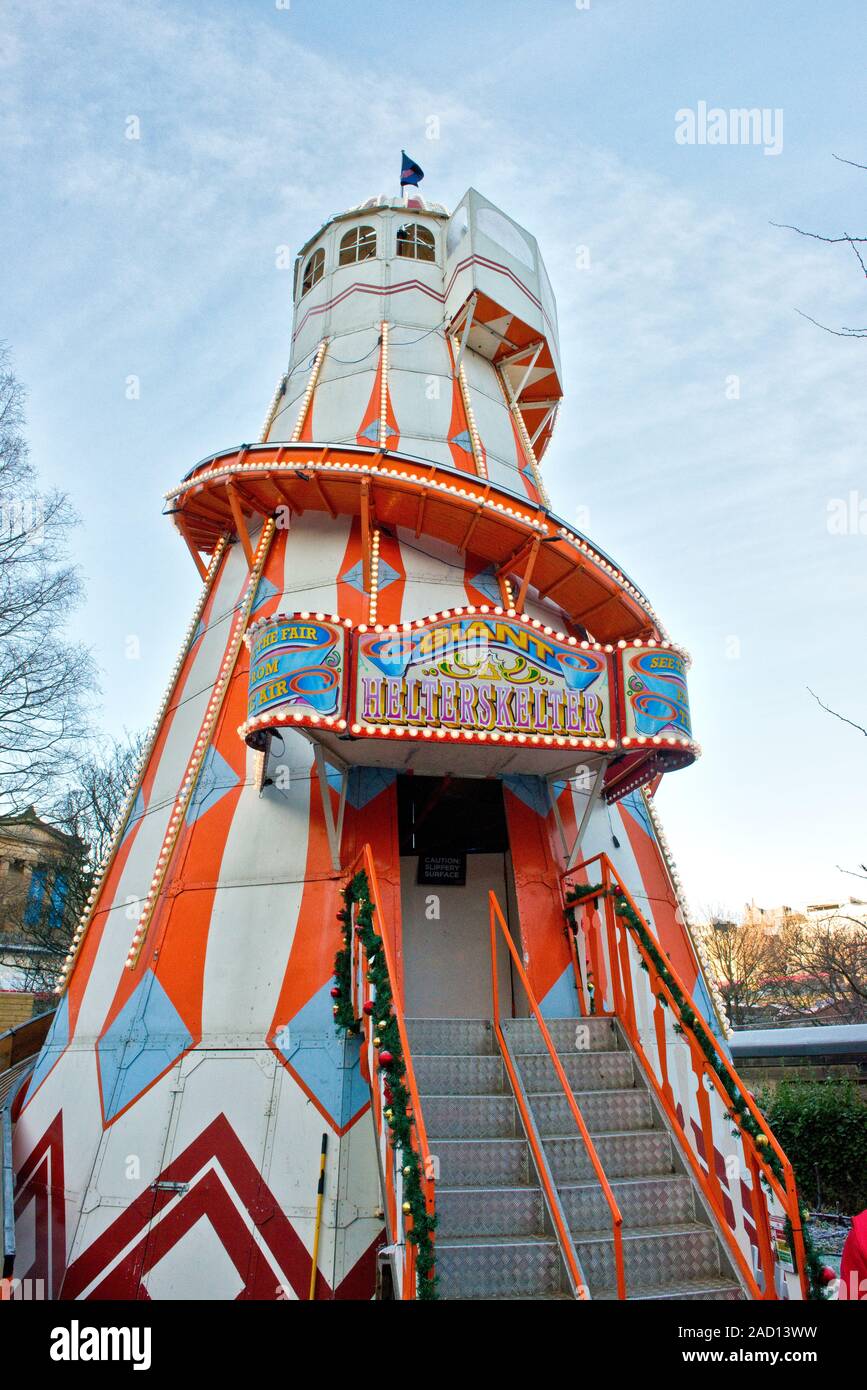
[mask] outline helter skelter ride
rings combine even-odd
[[[372,199],[326,222],[297,257],[291,357],[258,442],[225,449],[197,464],[167,496],[167,511],[190,550],[203,587],[108,861],[75,937],[51,1033],[15,1103],[16,1278],[43,1278],[53,1298],[451,1298],[804,1298],[810,1285],[792,1169],[728,1059],[722,1011],[688,923],[652,796],[662,776],[694,761],[683,655],[640,590],[612,559],[550,509],[540,470],[563,389],[554,298],[535,238],[472,189],[452,213],[420,197]]]

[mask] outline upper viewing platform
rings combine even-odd
[[[377,196],[328,220],[299,251],[293,281],[294,314],[291,359],[266,440],[290,442],[312,369],[315,373],[312,430],[306,437],[320,443],[380,442],[379,426],[364,417],[373,392],[386,385],[390,410],[384,442],[388,450],[412,454],[491,478],[536,501],[545,495],[536,467],[549,442],[562,389],[556,305],[536,238],[471,188],[450,216],[444,207],[415,195],[406,199]]]

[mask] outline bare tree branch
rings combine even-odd
[[[838,330],[823,324],[802,311],[795,309],[797,314],[824,331],[837,336],[849,339],[854,339],[867,337],[867,329],[852,329],[844,327]]]
[[[855,162],[844,158],[833,153],[832,157],[838,161],[859,169],[867,170],[867,166]]]
[[[835,717],[859,731],[867,737],[867,728],[864,727],[842,715],[825,704],[815,693],[810,687],[806,687],[810,693],[820,706],[824,710]]]

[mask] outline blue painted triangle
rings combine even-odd
[[[490,565],[481,571],[468,582],[487,598],[495,604],[501,603],[502,598],[494,567]]]
[[[143,789],[139,787],[124,829],[121,841],[122,845],[135,825],[143,816],[145,812],[145,802]]]
[[[340,1036],[335,1029],[330,989],[333,982],[329,979],[275,1036],[275,1045],[322,1107],[340,1128],[344,1128],[369,1101],[369,1089],[360,1072],[360,1040]]]
[[[653,838],[654,834],[648,811],[640,792],[636,790],[621,798],[620,807],[632,816],[646,833]]]
[[[215,747],[209,746],[186,814],[186,822],[190,825],[219,802],[224,796],[239,784],[240,778]]]
[[[191,1046],[193,1039],[173,1003],[152,971],[148,970],[137,988],[96,1045],[105,1116],[108,1121],[140,1094],[184,1052]]]
[[[68,1044],[69,1036],[68,994],[65,993],[62,997],[42,1046],[37,1062],[28,1085],[28,1096],[32,1096],[53,1067]]]
[[[450,438],[450,442],[456,445],[468,453],[472,454],[472,442],[468,431],[464,430]]]
[[[251,610],[253,614],[266,602],[271,598],[278,594],[278,590],[274,584],[266,578],[262,576],[257,587]]]
[[[578,1000],[573,967],[569,965],[540,1002],[539,1008],[543,1016],[550,1019],[575,1017],[578,1013]]]
[[[341,581],[348,584],[359,592],[364,594],[363,581],[363,571],[362,562],[358,561],[355,565],[338,577]]]
[[[372,799],[394,783],[397,774],[394,770],[360,766],[351,768],[348,783],[347,798],[354,809],[360,809],[369,803]]]
[[[397,579],[401,577],[397,571],[384,560],[380,557],[378,573],[378,587],[381,590],[387,587]]]
[[[503,777],[504,785],[517,796],[532,810],[542,817],[546,816],[550,807],[546,788],[543,779],[534,775],[509,775]]]

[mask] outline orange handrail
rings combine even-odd
[[[618,1299],[624,1300],[626,1296],[622,1243],[622,1216],[532,990],[521,960],[510,934],[495,893],[489,890],[493,1010],[494,1028],[521,1114],[527,1136],[533,1151],[539,1176],[545,1188],[550,1212],[557,1228],[561,1248],[580,1298],[586,1298],[587,1294],[574,1252],[571,1235],[565,1227],[561,1216],[559,1200],[553,1191],[546,1164],[541,1152],[506,1045],[500,1022],[499,991],[497,976],[497,925],[502,932],[561,1086],[610,1210],[612,1222],[617,1279]]]
[[[425,1206],[429,1216],[435,1215],[435,1190],[432,1165],[427,1136],[405,1023],[403,996],[383,916],[376,869],[370,845],[366,843],[355,859],[349,871],[350,879],[363,867],[368,880],[370,898],[374,907],[390,982],[395,1016],[402,1048],[407,1088],[411,1097],[416,1150],[421,1161]],[[416,1291],[415,1246],[408,1242],[406,1247],[404,1284],[402,1294],[404,1300],[413,1299]],[[371,1049],[372,1018],[359,1009],[362,1017],[366,1044]],[[353,958],[359,940],[353,932],[352,941]],[[377,1074],[371,1070],[370,1085],[375,1088]],[[375,1126],[379,1117],[374,1109]],[[431,1233],[431,1240],[435,1242],[435,1233]],[[353,982],[357,975],[353,969]]]
[[[759,1109],[711,1031],[704,1031],[718,1060],[778,1159],[783,1171],[784,1189],[767,1163],[752,1134],[738,1126],[749,1167],[763,1173],[786,1212],[792,1227],[797,1267],[803,1298],[807,1297],[806,1263],[797,1189],[791,1164]],[[561,875],[561,886],[573,876],[599,862],[608,904],[612,885],[638,918],[659,955],[665,956],[661,945],[605,852],[583,861]],[[625,960],[620,960],[618,975],[628,994],[628,1014],[622,1020],[664,1109],[678,1131],[684,1133],[664,1088],[660,1086],[648,1062],[635,1025],[632,979]],[[693,1067],[698,1060],[699,1098],[706,1096],[702,1083],[704,1075],[710,1077],[734,1123],[737,1118],[730,1113],[731,1098],[714,1066],[710,1064],[693,1026],[678,1018],[693,1051]],[[725,1219],[721,1201],[708,1191],[709,1197],[721,1220],[721,1226],[747,1280],[759,1298],[774,1298],[771,1267],[765,1267],[765,1293],[761,1293]],[[655,983],[666,995],[672,1006],[678,1003],[669,985],[659,974],[655,963],[638,935],[633,933],[635,944]],[[666,957],[666,970],[674,984],[697,1017],[701,1013],[672,962]],[[765,1219],[755,1211],[763,1268],[769,1255],[769,1243],[765,1237]],[[718,1181],[713,1161],[709,1136],[704,1134],[709,1183]],[[705,1188],[704,1174],[695,1163],[687,1145],[687,1156]],[[764,1205],[760,1186],[754,1188],[756,1203]],[[610,956],[612,973],[616,970],[618,962],[612,949]],[[631,929],[628,919],[620,917],[625,929]],[[626,1010],[626,1004],[620,1001],[620,1009]]]

